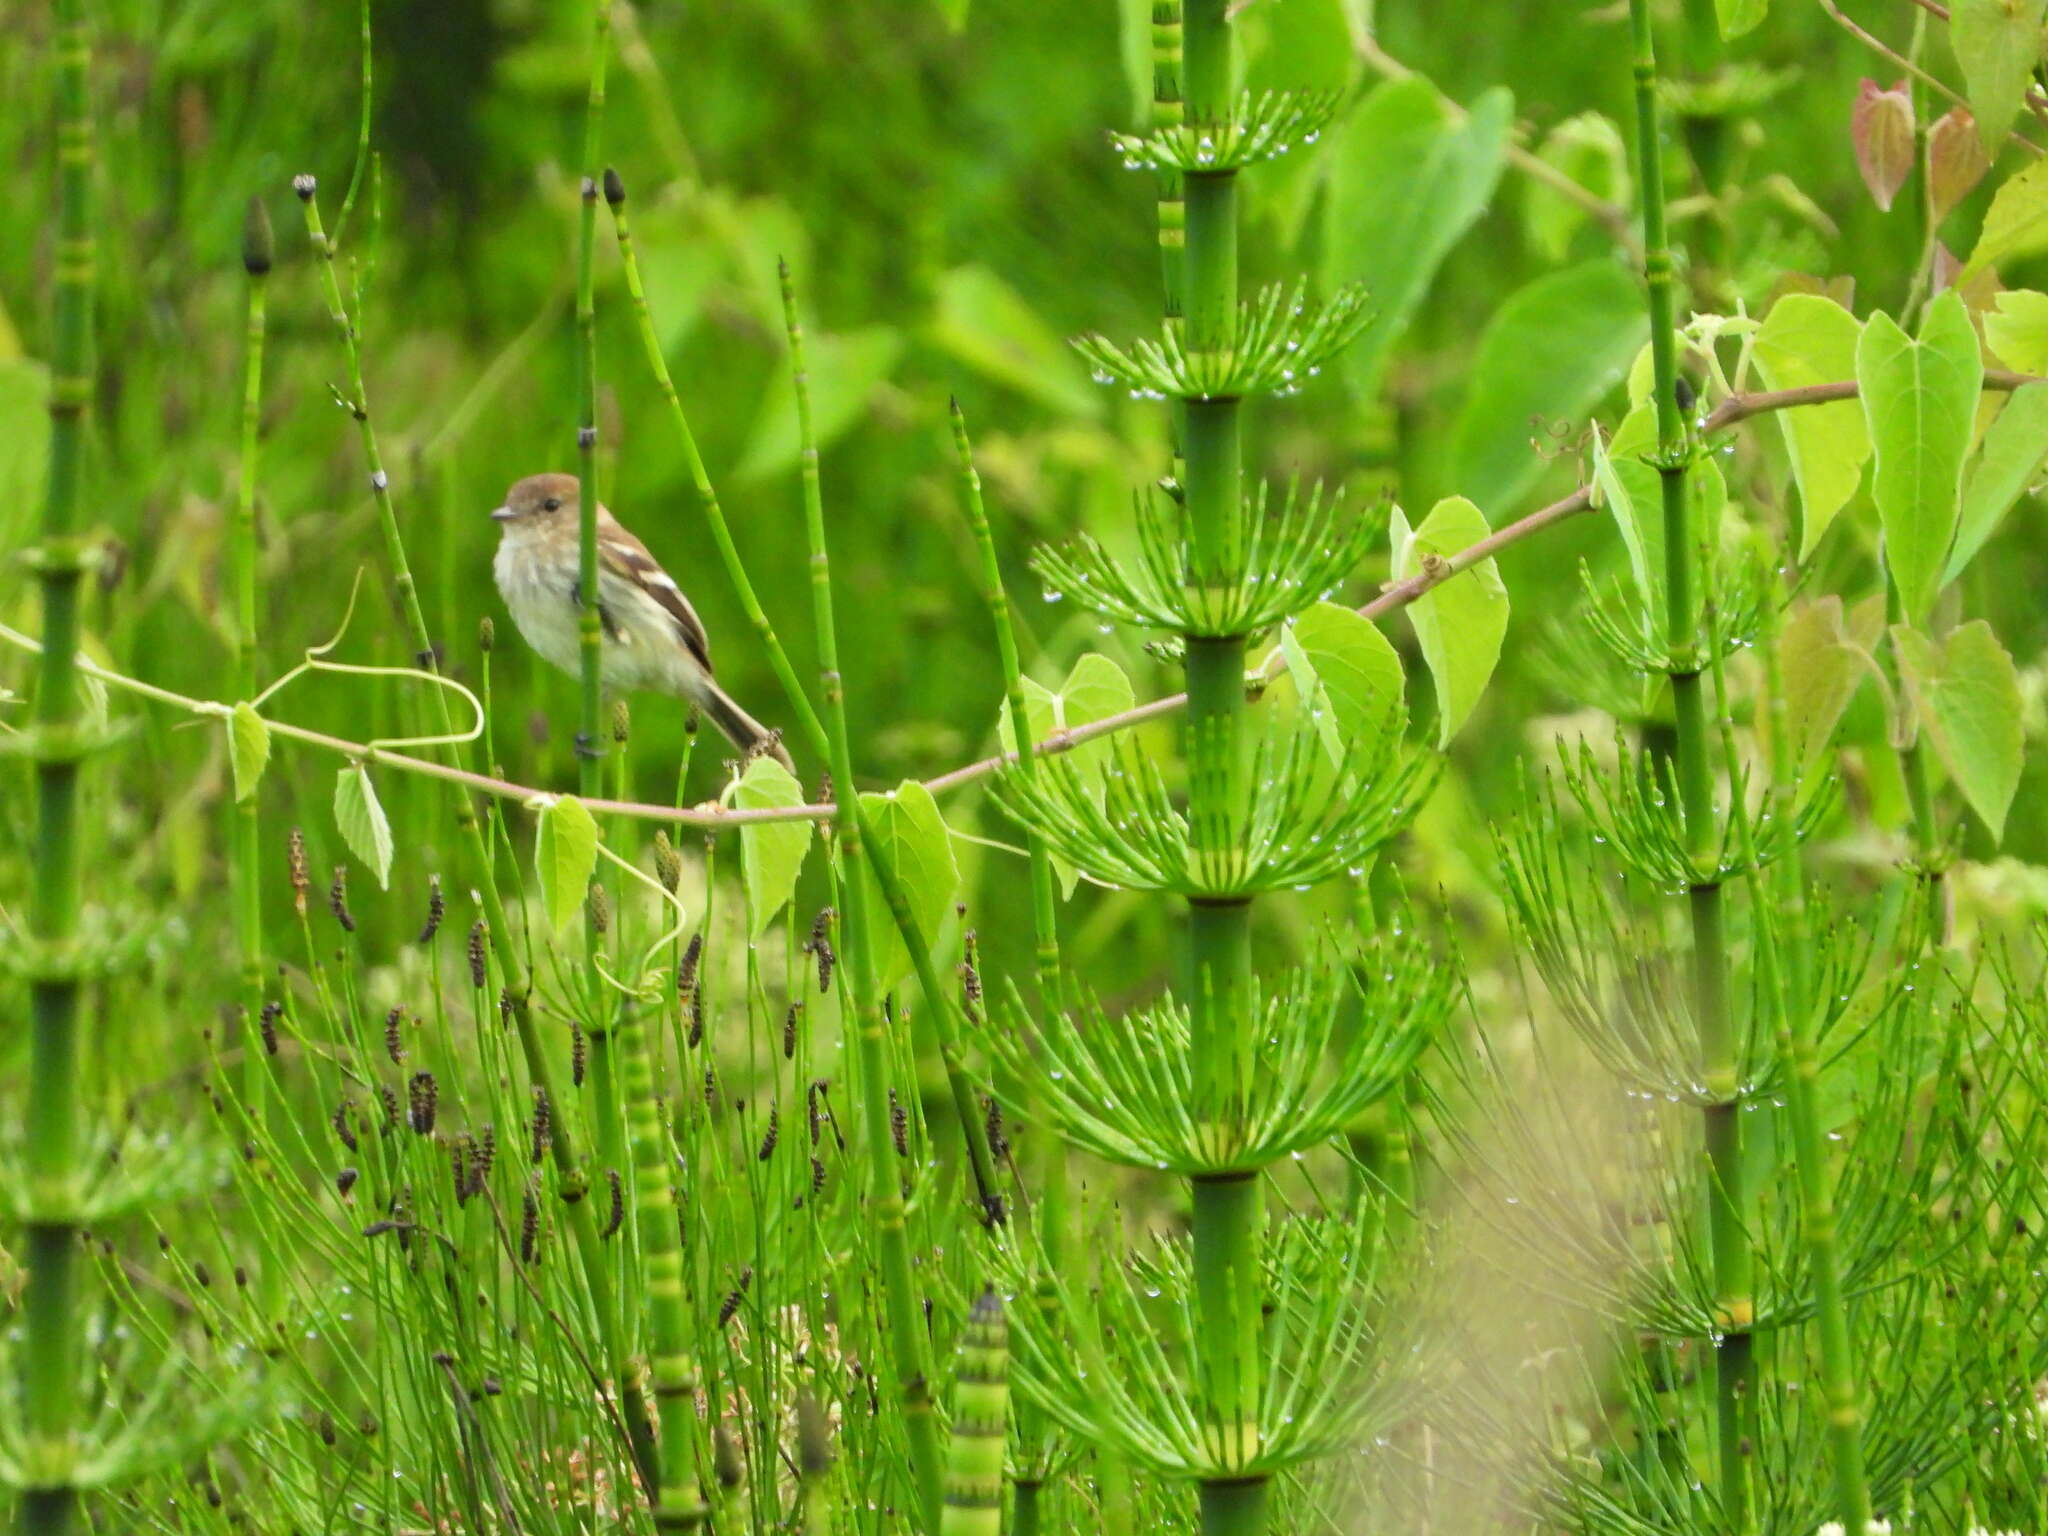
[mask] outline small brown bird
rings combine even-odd
[[[682,591],[642,544],[601,505],[596,509],[599,570],[598,608],[602,625],[601,678],[608,688],[659,693],[694,703],[743,754],[768,753],[794,772],[794,766],[779,737],[748,714],[715,683],[705,629]],[[544,472],[518,481],[491,515],[504,529],[493,567],[497,585],[521,634],[543,658],[573,676],[580,675],[579,482],[573,475]]]

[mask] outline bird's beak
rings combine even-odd
[[[503,523],[513,520],[516,515],[508,506],[501,506],[490,513],[490,517],[494,520]]]

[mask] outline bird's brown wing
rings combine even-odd
[[[665,610],[675,624],[680,639],[708,676],[713,672],[705,628],[684,594],[638,539],[614,521],[608,521],[600,541],[600,557],[614,573],[640,586]]]

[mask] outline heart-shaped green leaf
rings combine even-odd
[[[337,777],[334,798],[334,811],[338,827],[347,845],[360,861],[373,872],[381,888],[388,888],[393,852],[393,842],[390,826],[364,764],[353,763],[340,770]]]
[[[750,914],[750,939],[757,939],[792,896],[812,839],[813,824],[807,819],[742,823],[740,836],[742,867]],[[791,807],[805,803],[802,787],[793,775],[772,757],[758,756],[751,760],[735,789],[736,804],[743,809]]]

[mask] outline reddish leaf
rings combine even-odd
[[[1881,90],[1873,80],[1863,79],[1852,114],[1851,130],[1855,156],[1861,176],[1880,209],[1887,211],[1911,173],[1915,156],[1915,125],[1911,101],[1904,81],[1890,90]]]
[[[1975,122],[1967,107],[1956,106],[1930,128],[1928,148],[1931,191],[1936,221],[1946,217],[1974,188],[1990,169]]]

